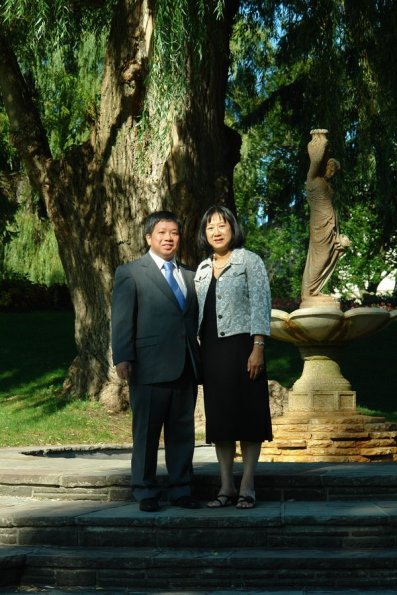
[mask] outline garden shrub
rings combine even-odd
[[[11,312],[24,312],[36,310],[72,310],[72,305],[69,292],[66,285],[58,284],[51,285],[50,287],[39,284],[34,284],[25,277],[19,276],[0,279],[0,311]]]

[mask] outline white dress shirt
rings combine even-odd
[[[172,262],[174,266],[173,271],[173,275],[179,286],[185,298],[187,294],[187,289],[181,272],[175,259],[174,258],[167,262]],[[156,254],[151,250],[149,250],[149,253],[165,278],[165,271],[163,266],[166,261],[161,257]]]

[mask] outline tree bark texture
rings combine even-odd
[[[145,153],[148,165],[141,171],[136,162],[137,148],[137,122],[141,114],[147,90],[146,81],[156,23],[156,15],[153,0],[120,0],[115,8],[105,57],[99,117],[86,144],[72,149],[59,160],[52,159],[46,135],[13,53],[4,38],[0,36],[0,86],[10,121],[14,142],[27,170],[31,183],[41,193],[54,228],[75,312],[75,335],[78,355],[70,367],[64,389],[75,395],[86,395],[101,400],[109,409],[119,410],[128,404],[126,385],[118,380],[111,363],[110,342],[110,308],[113,277],[117,265],[140,256],[146,250],[141,226],[143,218],[154,209],[174,210],[183,221],[184,231],[180,257],[185,262],[194,266],[199,258],[195,243],[198,222],[206,207],[215,202],[224,202],[233,209],[232,174],[239,157],[239,136],[224,125],[224,107],[231,29],[238,2],[233,0],[226,3],[224,18],[218,20],[212,10],[208,10],[209,41],[199,78],[199,86],[193,94],[193,72],[189,84],[192,91],[186,99],[186,112],[179,117],[172,129],[172,145],[165,157],[156,150],[151,138],[145,138]]]

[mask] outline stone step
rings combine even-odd
[[[323,589],[282,589],[284,590],[260,588],[260,590],[234,589],[230,590],[220,589],[207,591],[187,590],[189,591],[176,589],[156,591],[143,589],[136,590],[126,589],[122,589],[100,590],[100,595],[207,595],[234,595],[241,592],[245,595],[364,595],[396,595],[396,589],[367,589],[363,587],[359,589],[343,588],[334,588],[326,587]],[[38,588],[27,585],[22,585],[15,589],[1,589],[2,595],[13,595],[16,593],[51,593],[51,595],[91,595],[99,591],[95,588],[69,588],[66,590],[61,590],[50,587],[44,587]]]
[[[24,552],[24,565],[21,569],[21,584],[40,586],[49,584],[54,588],[95,588],[113,593],[123,589],[141,589],[165,592],[203,591],[229,589],[246,593],[250,590],[259,590],[262,594],[268,589],[294,589],[296,594],[301,588],[304,593],[329,587],[341,589],[353,588],[362,593],[370,589],[375,590],[382,586],[382,593],[397,588],[397,558],[395,550],[385,548],[358,550],[286,548],[282,551],[257,548],[151,548],[51,548],[37,547]],[[6,552],[0,552],[0,557]]]
[[[100,589],[100,595],[211,595],[234,595],[241,592],[245,595],[364,595],[396,595],[396,590],[379,588],[375,589],[362,587],[360,589],[324,587],[324,588],[283,589],[263,588],[253,590],[249,589],[234,589],[198,590],[172,589],[172,590],[132,589]],[[57,589],[48,586],[36,587],[29,585],[20,585],[16,588],[5,588],[1,589],[2,595],[13,595],[16,593],[51,593],[51,595],[91,595],[94,593],[98,594],[98,590],[94,587],[75,588],[70,587],[65,590]]]
[[[131,501],[129,453],[124,459],[108,456],[107,459],[76,459],[49,458],[34,456],[22,456],[18,452],[18,456],[0,462],[0,496],[30,497],[45,500],[54,499],[108,501]],[[262,463],[258,465],[256,477],[256,490],[258,499],[268,501],[285,502],[291,500],[318,500],[329,501],[343,499],[395,499],[397,494],[397,466],[393,463]],[[219,468],[217,463],[198,461],[195,465],[194,488],[195,494],[199,499],[208,500],[216,495],[219,485]],[[166,489],[166,477],[164,465],[159,464],[160,484]],[[236,463],[236,484],[241,476],[241,463]]]
[[[339,548],[343,551],[353,549],[393,547],[397,561],[397,501],[360,501],[310,502],[293,501],[283,503],[259,502],[254,510],[246,511],[230,507],[215,510],[204,507],[198,510],[185,510],[165,504],[160,512],[151,514],[140,512],[136,503],[95,503],[91,502],[35,501],[27,499],[13,499],[1,498],[0,503],[0,544],[4,546],[127,547],[177,548],[185,546],[206,548],[239,547],[273,549],[300,547]]]
[[[88,593],[98,590],[109,595],[120,593],[160,595],[164,593],[202,595],[242,592],[247,594],[268,593],[272,595],[345,595],[397,593],[397,470],[393,463],[260,463],[256,477],[257,507],[249,512],[232,507],[212,511],[205,507],[190,512],[164,503],[160,513],[140,513],[137,503],[131,503],[129,454],[113,456],[101,449],[91,449],[88,457],[81,457],[77,449],[69,459],[58,452],[51,458],[3,448],[0,460],[0,592],[17,592]],[[204,503],[218,492],[219,472],[212,448],[196,448],[195,473],[195,493]],[[166,488],[164,463],[159,458],[160,481]],[[242,472],[239,462],[236,466],[237,483]]]

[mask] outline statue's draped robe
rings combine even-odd
[[[313,296],[318,295],[332,273],[337,261],[345,250],[340,244],[335,211],[332,200],[333,190],[325,177],[317,177],[307,181],[307,198],[310,209],[310,239],[305,268],[302,281],[302,296]]]

